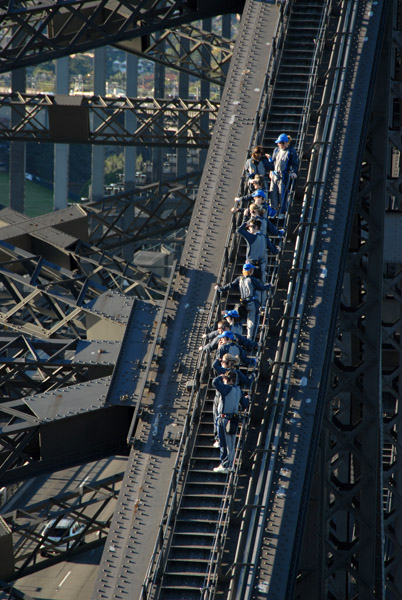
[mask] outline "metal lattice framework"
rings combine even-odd
[[[21,333],[46,339],[55,336],[69,338],[87,338],[87,329],[85,319],[87,314],[93,314],[97,318],[114,319],[96,308],[96,301],[108,290],[89,278],[57,267],[37,256],[33,257],[25,256],[2,262],[0,267],[1,301],[0,324],[4,327],[10,328]]]
[[[98,294],[109,289],[128,296],[132,296],[154,302],[163,298],[166,292],[166,281],[149,271],[139,267],[106,250],[106,245],[97,246],[82,239],[65,234],[63,252],[71,268],[68,276],[68,270],[63,272],[53,263],[60,248],[60,232],[58,222],[50,223],[46,228],[46,219],[42,217],[42,228],[44,223],[49,244],[47,253],[43,248],[45,255],[40,257],[18,247],[10,244],[4,239],[0,243],[0,251],[1,261],[6,261],[11,271],[18,270],[18,262],[23,261],[26,269],[33,273],[37,271],[46,265],[49,273],[53,272],[52,277],[56,279],[65,277],[82,281],[89,280],[92,286],[97,286]],[[11,222],[21,227],[25,219],[18,213],[11,211]],[[135,231],[127,232],[124,240],[132,242],[135,237]],[[31,231],[37,233],[39,229],[38,219],[33,219]],[[107,232],[113,232],[118,228],[117,224],[107,223]],[[7,229],[2,229],[2,236],[7,238]],[[81,208],[74,207],[78,211],[82,215],[86,214]],[[59,211],[58,215],[63,220],[64,211]],[[11,238],[16,233],[11,224]],[[107,233],[100,241],[105,242],[108,238]],[[8,218],[2,210],[3,222]],[[30,228],[28,224],[27,236]],[[69,218],[71,213],[64,217]],[[8,216],[10,211],[6,209]],[[68,214],[72,211],[67,209]]]
[[[390,253],[389,247],[394,245],[400,223],[400,160],[402,145],[394,130],[400,130],[399,110],[401,89],[398,74],[400,70],[400,9],[395,2],[391,35],[392,14],[385,38],[365,154],[360,174],[360,185],[338,319],[338,330],[327,398],[328,410],[324,423],[321,460],[317,464],[317,472],[321,472],[321,485],[316,482],[313,502],[315,518],[318,510],[322,511],[323,519],[315,566],[316,588],[307,587],[305,591],[317,588],[319,597],[349,599],[368,596],[402,598],[401,539],[400,523],[402,511],[399,475],[398,449],[401,350],[400,339],[401,311],[401,250]]]
[[[398,441],[398,437],[401,427],[401,414],[400,410],[401,386],[400,382],[402,355],[400,339],[401,319],[401,289],[402,271],[401,264],[388,264],[384,279],[383,298],[383,305],[393,309],[394,319],[383,323],[382,330],[382,346],[384,361],[382,373],[383,415],[383,439],[384,443],[383,452],[383,499],[385,546],[385,578],[386,586],[391,598],[402,598],[401,588],[402,577],[401,534],[400,525],[402,514],[402,501],[401,486],[399,474],[400,459],[400,445]]]
[[[207,99],[199,100],[140,98],[131,98],[123,97],[115,98],[96,96],[87,97],[75,96],[73,106],[69,97],[66,104],[66,97],[46,94],[28,94],[12,93],[8,95],[0,95],[0,109],[11,109],[15,119],[14,124],[2,122],[0,126],[0,138],[12,141],[61,142],[69,143],[74,142],[109,145],[137,145],[179,147],[208,147],[212,131],[220,105]],[[125,116],[128,113],[132,113],[136,124],[134,131],[127,128]],[[89,124],[94,117],[97,124],[91,132]],[[203,121],[204,117],[208,117],[206,126]]]
[[[56,421],[83,413],[83,419],[97,419],[90,414],[113,404],[114,396],[104,405],[112,374],[118,372],[117,365],[124,364],[121,348],[124,334],[130,329],[130,341],[123,346],[133,361],[136,351],[142,357],[146,349],[141,350],[143,332],[148,328],[152,330],[155,317],[168,292],[168,281],[86,242],[87,217],[81,208],[74,206],[40,218],[29,219],[9,209],[2,210],[2,240],[0,244],[0,271],[2,306],[1,320],[6,332],[1,340],[0,361],[2,403],[0,412],[2,460],[0,470],[0,480],[24,476],[23,470],[36,469],[45,457],[38,461],[37,445],[40,433],[49,421],[47,410]],[[136,400],[135,394],[141,388],[144,372],[137,368],[128,381],[114,388],[115,397],[127,396],[126,405],[132,405]],[[63,387],[60,397],[68,393],[70,409],[64,410],[53,393]],[[41,247],[41,254],[33,254],[22,248],[34,248],[37,243]],[[131,331],[134,316],[137,324],[142,323],[139,333]],[[55,402],[59,407],[57,416],[52,408]],[[86,386],[86,397],[82,399],[82,387]],[[12,335],[10,330],[17,331],[21,335]],[[10,245],[9,239],[18,245]]]
[[[387,37],[380,79],[376,87],[378,96],[374,107],[365,160],[361,174],[361,184],[343,303],[340,312],[340,335],[335,346],[335,357],[330,395],[332,409],[327,428],[328,443],[327,460],[328,475],[327,520],[327,566],[325,578],[329,598],[337,598],[340,592],[348,598],[376,594],[381,598],[386,593],[395,599],[402,598],[401,535],[399,524],[402,512],[402,504],[398,480],[399,462],[398,444],[401,352],[400,337],[400,295],[401,265],[388,259],[383,242],[391,237],[392,220],[399,219],[400,205],[400,157],[402,149],[399,137],[393,131],[401,127],[398,116],[401,84],[397,83],[400,67],[398,11],[394,8],[393,34]],[[390,122],[384,121],[384,105],[389,107]],[[391,51],[388,39],[394,41]],[[383,221],[387,211],[388,224]]]
[[[388,83],[387,90],[389,95],[378,109],[378,118],[382,125],[383,107],[388,106],[389,123],[387,133],[387,152],[382,155],[388,157],[383,180],[386,186],[385,197],[386,205],[384,235],[384,246],[388,247],[384,254],[384,274],[382,284],[381,343],[381,382],[383,454],[383,494],[382,499],[385,543],[384,552],[385,587],[391,598],[402,599],[402,534],[400,526],[402,515],[402,500],[400,474],[401,456],[399,438],[401,427],[401,414],[400,410],[402,350],[401,341],[401,308],[402,254],[396,240],[400,239],[402,201],[401,196],[401,166],[402,146],[400,133],[402,125],[400,109],[402,93],[401,71],[402,63],[401,51],[402,33],[402,7],[400,2],[395,2],[392,17],[392,33],[389,37],[391,48],[389,60]],[[396,246],[396,252],[389,256],[389,250]],[[388,228],[394,223],[391,230]]]
[[[232,0],[204,1],[194,6],[186,0],[167,0],[139,1],[121,0],[117,3],[112,0],[71,0],[67,3],[55,1],[45,2],[40,1],[27,3],[18,1],[1,2],[0,11],[1,32],[0,37],[1,54],[0,59],[0,72],[6,72],[18,67],[35,64],[79,52],[84,52],[90,49],[128,40],[132,51],[134,50],[133,39],[138,38],[137,51],[142,52],[149,46],[149,52],[158,56],[154,40],[147,37],[158,31],[173,30],[177,32],[178,28],[190,22],[227,13],[242,12],[244,0]],[[216,69],[202,66],[202,58],[197,66],[200,47],[200,36],[193,31],[183,30],[183,36],[188,39],[193,47],[183,62],[183,70],[195,67],[200,75],[221,85],[222,74],[220,65]],[[227,42],[218,42],[217,38],[209,37],[205,46],[218,43],[224,65],[228,58]],[[175,50],[170,56],[175,68],[179,67]],[[179,36],[175,33],[174,37],[177,42]],[[198,55],[193,60],[192,55]]]
[[[166,292],[166,284],[153,275],[132,267],[108,251],[119,246],[153,240],[185,227],[189,223],[200,176],[198,172],[185,180],[147,186],[144,190],[102,200],[102,205],[88,205],[84,208],[94,226],[92,243],[78,241],[60,250],[71,258],[71,270],[62,268],[38,255],[30,254],[6,243],[1,249],[0,274],[1,307],[0,325],[21,333],[0,342],[0,367],[4,396],[0,412],[1,430],[0,441],[1,451],[0,480],[5,485],[66,464],[56,456],[42,453],[42,441],[47,435],[51,445],[61,427],[64,432],[78,424],[83,428],[84,412],[108,410],[108,415],[114,412],[108,394],[105,405],[90,407],[90,396],[101,400],[112,386],[107,376],[112,364],[104,360],[102,377],[92,392],[80,384],[96,377],[99,366],[77,360],[78,346],[87,333],[88,324],[104,321],[107,330],[109,322],[126,325],[132,304],[129,295],[145,297],[155,305]],[[208,147],[219,104],[207,101],[83,98],[74,106],[61,97],[13,94],[1,99],[13,115],[13,125],[8,134],[4,128],[0,134],[10,141],[83,141],[93,144],[193,147]],[[129,15],[121,16],[130,3],[120,3],[119,11],[114,3],[73,2],[63,5],[10,3],[3,16],[1,67],[5,70],[47,60],[120,40],[131,40],[133,33],[130,27],[140,25]],[[204,11],[188,10],[188,2],[152,2],[159,21],[144,31],[144,20],[140,22],[141,44],[149,48],[148,57],[182,71],[221,85],[232,50],[230,41],[182,24],[190,20],[206,18],[222,11],[234,12],[235,2],[204,3]],[[64,553],[56,552],[54,558],[43,561],[37,557],[43,540],[37,517],[30,523],[22,523],[28,516],[13,513],[12,527],[22,540],[15,554],[16,578],[65,559]],[[85,550],[105,542],[109,523],[97,520],[107,503],[102,493],[102,503],[94,515],[91,509],[98,500],[70,504],[62,498],[55,500],[61,509],[56,518],[68,515],[85,524],[84,536],[97,535],[97,541],[86,543]],[[54,126],[55,112],[51,110],[60,106],[69,110],[73,123],[77,115],[87,123],[75,139],[61,135]],[[74,387],[71,413],[54,417],[36,413],[35,407],[41,404],[53,412],[51,391],[58,407],[58,397],[66,397]],[[128,403],[133,407],[138,398],[123,393],[116,409],[131,418]],[[181,32],[169,30],[158,38],[152,32],[166,29],[167,23],[181,26]],[[136,131],[127,130],[127,109],[135,115]],[[130,369],[144,370],[146,363],[126,359]],[[137,17],[143,16],[152,3],[139,1]],[[111,290],[119,297],[115,310],[107,310],[110,304]],[[109,33],[105,34],[98,19],[105,14],[105,26]],[[100,123],[93,132],[89,132],[89,122]],[[169,47],[164,58],[161,51],[162,44]],[[146,340],[152,336],[139,326]],[[81,512],[89,505],[90,517]],[[77,460],[89,460],[83,452]],[[126,349],[130,359],[134,356],[130,349]],[[81,501],[86,490],[79,490]],[[80,406],[80,396],[87,396]],[[107,451],[113,452],[113,443]]]
[[[339,316],[338,337],[335,343],[334,356],[328,400],[330,412],[325,428],[326,474],[326,502],[324,510],[326,517],[326,560],[324,581],[328,587],[328,598],[336,598],[347,590],[345,599],[372,594],[374,587],[380,598],[384,584],[383,569],[383,551],[381,535],[382,509],[382,437],[380,424],[382,416],[381,385],[381,333],[382,249],[384,214],[384,195],[378,192],[381,180],[375,170],[366,164],[362,177],[362,187],[356,209],[352,239]]]
[[[3,515],[4,520],[10,528],[14,536],[18,541],[14,544],[15,576],[18,577],[21,573],[28,574],[50,566],[61,560],[80,552],[92,549],[105,543],[113,513],[113,504],[118,494],[123,473],[78,487],[71,492],[54,497],[31,506],[22,511],[18,510]],[[80,526],[79,533],[71,543],[69,549],[61,548],[49,539],[49,532],[44,532],[44,526],[51,519],[58,521],[65,518],[71,518]],[[44,543],[49,550],[47,557],[41,557],[41,548]],[[0,590],[4,588],[0,583]]]
[[[107,345],[100,342],[80,342],[79,338],[68,340],[42,340],[21,335],[0,337],[0,397],[2,401],[13,400],[90,380],[101,375],[111,375],[117,358],[120,342],[108,342]],[[89,359],[94,352],[98,362]]]
[[[130,41],[116,44],[116,46],[141,57],[146,58],[178,71],[187,73],[198,78],[220,86],[224,85],[230,60],[232,56],[234,41],[219,36],[214,32],[206,31],[191,24],[180,26],[177,30],[167,30],[157,34],[150,34],[147,47],[142,50],[137,50]]]
[[[119,248],[126,244],[132,244],[137,248],[148,242],[152,242],[157,238],[167,240],[167,235],[189,225],[193,207],[201,176],[201,172],[195,172],[188,175],[169,181],[156,182],[136,189],[106,197],[99,201],[92,202],[82,207],[88,214],[90,233],[90,241],[96,246],[108,251]],[[80,249],[81,257],[85,253]]]

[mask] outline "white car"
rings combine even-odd
[[[59,520],[55,519],[50,520],[45,526],[41,533],[42,536],[46,537],[41,545],[41,554],[45,556],[56,551],[56,550],[53,546],[57,546],[57,550],[64,551],[68,550],[76,541],[84,529],[85,526],[71,518],[63,518]]]

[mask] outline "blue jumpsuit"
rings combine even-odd
[[[218,414],[220,398],[220,394],[216,389],[216,391],[213,403],[213,412],[214,434],[215,439],[219,439],[218,430]],[[250,388],[252,382],[252,378],[247,376],[238,369],[229,369],[236,374],[236,384],[244,388]],[[215,371],[218,375],[222,375],[226,373],[228,369],[222,366],[221,361],[217,358],[214,362],[212,366]]]
[[[240,406],[245,410],[248,406],[248,402],[238,385],[228,385],[224,383],[221,374],[214,379],[212,383],[215,388],[220,394],[220,398],[218,406],[218,413],[217,424],[220,447],[220,457],[221,463],[225,468],[232,469],[235,455],[236,441],[236,434],[230,434],[226,432],[226,426],[231,417],[238,412]]]
[[[290,172],[297,174],[299,163],[298,156],[295,150],[291,145],[286,148],[281,150],[278,146],[273,152],[271,161],[273,162],[274,170],[270,172],[271,183],[270,186],[270,197],[272,206],[276,209],[280,208],[280,213],[286,214],[287,208],[287,199],[290,182]]]
[[[259,303],[257,295],[257,291],[263,291],[270,288],[270,284],[264,284],[258,279],[252,276],[245,276],[241,275],[229,283],[221,287],[219,291],[225,291],[233,288],[237,288],[240,294],[241,303],[245,308],[247,312],[247,337],[253,340],[255,336],[258,325],[258,315]]]

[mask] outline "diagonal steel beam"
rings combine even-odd
[[[0,468],[0,481],[2,481],[2,475],[8,471],[25,465],[33,460],[30,443],[37,434],[39,427],[39,421],[34,422],[33,416],[25,413],[24,417],[26,422],[23,430],[2,434],[0,442],[1,455]],[[6,424],[11,428],[13,421],[17,417],[13,418]],[[2,422],[4,422],[4,415],[8,416],[2,410],[1,417]],[[25,408],[21,402],[21,409]]]
[[[219,104],[208,99],[196,100],[181,99],[131,98],[124,97],[114,98],[97,96],[69,97],[46,94],[28,94],[12,93],[0,95],[0,111],[9,116],[4,118],[0,124],[0,138],[12,141],[28,141],[70,143],[75,142],[95,144],[122,145],[207,148],[219,109]],[[128,111],[135,116],[136,129],[132,130],[127,127],[125,115]],[[208,128],[203,127],[203,118],[208,115]],[[11,124],[11,109],[16,119]],[[99,123],[90,129],[91,122]],[[75,99],[71,106],[71,98]]]
[[[13,532],[15,541],[14,546],[14,554],[15,568],[14,579],[47,567],[65,557],[72,554],[71,549],[80,547],[80,552],[86,551],[105,542],[113,515],[113,504],[118,494],[124,473],[119,473],[110,477],[75,488],[71,491],[27,507],[23,510],[16,510],[4,515],[4,519]],[[44,525],[51,519],[58,521],[69,516],[82,526],[82,531],[69,550],[62,550],[48,539],[49,533],[43,532]],[[40,553],[41,547],[45,541],[55,555],[53,559],[42,557]],[[0,590],[4,588],[0,582]]]
[[[100,376],[111,375],[116,362],[121,342],[81,341],[77,338],[69,340],[41,340],[20,335],[13,335],[0,338],[0,398],[2,402],[22,398],[30,395],[43,393],[50,390],[80,383]]]
[[[48,338],[56,333],[62,337],[86,337],[85,315],[93,313],[98,319],[102,313],[95,308],[97,299],[107,290],[94,282],[89,282],[87,278],[80,277],[72,278],[69,271],[51,268],[49,264],[39,273],[36,284],[32,285],[24,275],[27,271],[26,266],[30,261],[14,261],[13,268],[17,271],[17,262],[20,270],[20,274],[10,270],[4,263],[0,267],[0,280],[2,284],[1,296],[0,323],[22,333]],[[110,315],[102,314],[104,318],[109,319]],[[31,261],[35,260],[34,256]]]
[[[110,250],[133,242],[135,246],[141,246],[144,240],[150,240],[154,237],[164,238],[167,234],[187,226],[190,220],[197,191],[201,176],[201,172],[196,172],[171,181],[157,182],[136,189],[110,196],[83,206],[88,215],[90,227],[90,240],[95,246]]]
[[[0,240],[0,263],[11,270],[18,269],[19,261],[23,262],[30,283],[34,285],[37,283],[39,274],[43,275],[49,268],[48,277],[58,279],[61,272],[64,278],[74,281],[84,281],[91,280],[93,286],[100,291],[110,289],[126,295],[153,301],[163,298],[166,291],[166,282],[152,273],[138,267],[116,255],[106,252],[106,247],[97,247],[80,239],[73,238],[66,253],[73,258],[74,267],[72,271],[59,270],[58,266],[50,263],[42,257],[33,255],[20,248],[16,248],[4,240]],[[54,236],[50,237],[48,241],[49,247],[52,239],[57,240],[57,227]],[[82,288],[78,294],[82,295]],[[5,235],[6,227],[2,233]]]
[[[244,6],[244,0],[206,0],[196,3],[191,3],[186,0],[121,0],[117,3],[112,0],[71,0],[65,2],[51,1],[47,2],[0,2],[0,49],[0,72],[6,72],[18,67],[31,65],[107,45],[112,45],[122,41],[138,39],[138,49],[146,48],[149,42],[148,37],[158,31],[175,30],[188,23],[228,13],[241,13]]]
[[[145,48],[139,48],[137,40],[128,40],[114,44],[116,47],[161,64],[167,67],[199,78],[220,86],[224,86],[228,67],[233,52],[234,40],[226,39],[213,32],[206,31],[191,24],[186,24],[175,30],[167,30],[157,34],[150,34]]]

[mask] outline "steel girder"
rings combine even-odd
[[[128,306],[130,312],[122,340],[116,337],[116,328],[111,328],[104,322],[90,326],[88,335],[94,330],[101,339],[96,342],[77,342],[75,355],[70,359],[84,365],[89,364],[99,369],[90,371],[94,377],[89,381],[75,383],[61,388],[55,379],[47,391],[35,392],[18,400],[9,400],[0,404],[0,485],[7,485],[56,468],[62,468],[118,452],[124,454],[127,450],[127,437],[135,426],[141,400],[149,391],[157,358],[160,351],[160,342],[164,334],[162,327],[163,312],[161,308],[139,300],[123,303]],[[63,347],[61,339],[54,342],[70,356],[67,343]],[[52,344],[35,340],[35,346],[51,348]],[[105,375],[111,361],[115,362],[110,376]],[[71,431],[74,431],[74,445],[71,444]],[[124,307],[120,304],[118,310],[124,313]]]
[[[401,397],[401,377],[402,355],[401,337],[402,317],[402,255],[400,243],[402,197],[401,190],[401,167],[402,145],[400,133],[402,128],[401,113],[402,84],[400,75],[402,64],[401,50],[402,40],[402,7],[400,2],[394,2],[391,44],[389,87],[389,97],[386,104],[390,118],[388,134],[386,173],[386,204],[384,242],[384,274],[382,296],[382,346],[381,363],[382,367],[383,435],[383,475],[384,479],[383,498],[385,547],[384,551],[385,565],[385,582],[387,594],[395,600],[402,600],[402,501],[400,437],[402,425],[400,405]],[[388,236],[397,231],[393,239]],[[381,115],[385,114],[383,104]],[[396,229],[391,224],[396,221]],[[389,246],[393,247],[389,253]]]
[[[381,310],[383,267],[384,203],[385,158],[387,154],[385,140],[380,138],[384,131],[377,112],[377,131],[371,130],[370,163],[366,162],[361,173],[361,187],[355,214],[353,231],[343,289],[328,399],[329,412],[325,425],[325,464],[326,472],[324,516],[325,522],[325,558],[323,583],[326,588],[326,598],[338,598],[340,593],[345,600],[374,594],[378,598],[384,598],[384,550],[382,536],[382,447],[381,338]]]
[[[87,204],[82,207],[88,215],[90,234],[90,240],[95,246],[100,247],[108,251],[119,248],[126,244],[133,244],[134,249],[141,247],[147,242],[152,243],[156,237],[165,242],[169,241],[167,235],[188,226],[190,219],[201,176],[201,172],[195,172],[170,181],[156,182],[136,189],[106,197],[101,200]]]
[[[339,322],[340,334],[335,345],[335,354],[330,394],[331,410],[327,424],[327,461],[328,477],[326,522],[328,530],[327,556],[333,556],[324,573],[329,598],[374,595],[379,598],[391,597],[396,600],[402,599],[402,533],[401,466],[399,436],[401,425],[400,400],[401,396],[400,381],[402,354],[400,334],[401,324],[401,305],[402,255],[399,245],[391,258],[388,247],[390,243],[395,247],[398,237],[391,238],[394,220],[400,232],[401,176],[400,101],[402,90],[399,74],[401,67],[401,3],[395,2],[385,38],[379,81],[375,84],[377,92],[361,175],[361,183],[344,298]],[[366,553],[369,547],[376,547],[378,565],[384,566],[377,572],[375,589],[366,587],[369,577]],[[376,544],[372,538],[380,535]],[[375,495],[372,487],[378,485]]]
[[[96,305],[103,294],[108,290],[87,277],[72,273],[64,269],[60,269],[37,256],[20,256],[17,250],[15,259],[0,264],[0,296],[1,300],[0,325],[22,333],[46,339],[54,336],[68,338],[87,338],[86,317],[91,314],[98,318],[125,323],[128,315],[123,316],[121,310],[119,320]]]
[[[0,110],[8,109],[17,119],[13,122],[0,122],[0,138],[12,141],[25,141],[71,143],[75,142],[108,145],[124,145],[172,147],[192,147],[207,148],[210,142],[211,134],[219,109],[219,104],[208,99],[198,100],[170,99],[85,96],[61,96],[46,94],[28,94],[12,93],[8,95],[0,95]],[[129,111],[134,117],[135,129],[131,130],[127,128],[125,116]],[[204,116],[208,117],[206,127],[203,122]],[[90,123],[98,123],[91,127]]]
[[[62,560],[104,544],[108,533],[113,514],[114,502],[118,495],[124,473],[120,473],[107,478],[82,485],[71,492],[59,495],[20,510],[16,510],[9,513],[3,514],[3,518],[13,533],[14,543],[14,554],[15,572],[9,576],[7,580],[13,580],[48,567]],[[44,525],[51,519],[58,521],[65,518],[71,518],[83,527],[68,549],[62,549],[48,540],[48,534],[43,534]],[[42,557],[41,552],[41,546],[45,543],[50,550],[52,557]],[[5,588],[0,582],[0,590]]]
[[[167,30],[157,34],[150,34],[146,48],[139,49],[135,41],[118,42],[115,46],[133,54],[146,58],[170,68],[193,76],[219,86],[224,86],[226,78],[228,66],[233,53],[234,41],[222,37],[213,32],[206,31],[191,24],[180,26],[177,30]]]
[[[118,356],[120,345],[120,341],[89,341],[76,339],[64,340],[42,340],[21,335],[0,336],[0,401],[12,400],[91,380],[100,376],[111,375]]]
[[[387,456],[391,464],[395,459],[395,447],[384,445],[383,417],[387,421],[390,416],[383,403],[384,340],[382,324],[383,319],[383,301],[387,293],[384,289],[384,216],[386,205],[386,183],[390,161],[391,145],[388,134],[388,117],[391,112],[383,109],[389,105],[390,79],[390,57],[389,44],[392,36],[386,33],[384,37],[382,57],[375,86],[376,94],[374,98],[364,157],[360,173],[360,181],[341,299],[331,372],[327,395],[327,407],[321,439],[321,454],[316,470],[321,482],[316,480],[313,503],[315,520],[318,511],[322,519],[315,533],[320,549],[320,556],[317,549],[316,579],[304,573],[307,583],[303,597],[351,600],[360,597],[386,598],[386,571],[388,567],[388,583],[392,581],[397,571],[401,574],[400,552],[389,538],[384,545],[384,524],[387,532],[387,519],[399,503],[399,519],[401,515],[401,502],[384,492],[384,480],[389,464],[383,474],[382,463],[387,448],[392,450]],[[395,595],[391,584],[391,598],[401,598],[400,591]],[[391,556],[399,558],[390,565]],[[394,401],[391,411],[398,405]]]
[[[1,25],[0,44],[0,73],[24,66],[35,64],[79,52],[83,52],[94,48],[126,41],[134,48],[133,39],[138,38],[137,49],[140,53],[155,42],[150,38],[155,32],[169,30],[176,31],[185,24],[227,13],[242,13],[245,0],[121,0],[117,3],[112,0],[73,0],[62,2],[49,0],[49,2],[29,2],[13,1],[0,3],[0,21]],[[213,76],[214,70],[197,65],[197,71],[209,80]],[[223,52],[223,65],[227,59],[226,42],[219,45],[219,50]],[[184,71],[190,64],[192,69],[198,63],[197,59],[183,62]],[[194,41],[194,52],[199,53],[199,39]],[[218,83],[222,77],[221,67],[217,65]],[[180,66],[173,51],[172,58],[176,68]],[[188,30],[183,34],[193,40],[194,32],[189,36]]]
[[[32,263],[31,269],[36,270],[35,261],[44,260],[52,265],[56,275],[59,267],[67,267],[73,278],[88,279],[102,291],[109,289],[127,295],[154,302],[163,298],[166,292],[166,282],[159,277],[117,256],[107,252],[105,246],[97,247],[85,241],[78,225],[75,236],[70,235],[70,231],[74,231],[74,225],[66,231],[65,226],[70,221],[75,223],[74,215],[78,211],[85,220],[85,231],[88,226],[85,214],[81,207],[74,206],[67,209],[58,211],[49,215],[28,219],[19,213],[6,209],[0,211],[0,217],[3,222],[7,222],[11,225],[0,229],[0,261],[9,262],[11,269],[17,269],[16,263],[21,259]],[[41,259],[35,254],[22,249],[27,247],[35,250],[37,243],[41,248]],[[109,222],[108,231],[112,227]],[[6,240],[12,240],[12,245]]]

